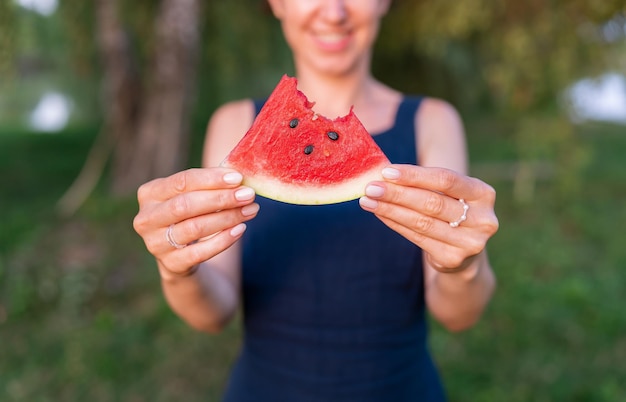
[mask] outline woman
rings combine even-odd
[[[242,175],[233,170],[217,167],[250,126],[262,103],[244,100],[220,106],[209,123],[202,169],[192,169],[144,184],[138,191],[140,210],[133,224],[157,262],[165,295],[173,310],[194,328],[209,332],[219,331],[236,312],[242,299],[245,326],[243,350],[234,368],[224,399],[228,401],[444,401],[444,393],[427,349],[425,310],[452,332],[468,328],[477,321],[492,295],[495,282],[485,249],[488,239],[497,231],[498,222],[494,212],[495,192],[489,185],[467,175],[467,161],[463,127],[455,110],[442,100],[407,97],[374,79],[370,71],[372,48],[390,0],[268,0],[293,53],[299,87],[315,104],[316,113],[330,117],[345,115],[351,107],[394,164],[383,170],[383,181],[369,183],[361,200],[334,205],[309,207],[289,205],[255,197],[254,190],[241,185]]]

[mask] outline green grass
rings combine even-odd
[[[137,207],[134,200],[110,200],[100,188],[73,219],[60,219],[54,215],[53,205],[77,173],[94,133],[79,130],[51,136],[26,133],[0,133],[0,176],[2,224],[0,235],[0,400],[5,401],[196,401],[217,400],[239,345],[240,333],[237,321],[219,336],[208,336],[194,332],[173,315],[161,297],[155,265],[130,225]],[[490,244],[490,254],[498,279],[498,290],[481,323],[470,331],[451,335],[433,323],[431,345],[452,401],[626,401],[626,323],[625,236],[622,223],[626,221],[626,171],[622,157],[626,152],[625,127],[590,125],[579,129],[575,137],[587,152],[588,163],[572,177],[563,177],[560,170],[551,180],[538,182],[533,200],[521,204],[514,199],[512,182],[505,180],[492,182],[498,193],[497,211],[502,227]],[[512,159],[515,151],[505,139],[498,140],[494,128],[472,131],[470,142],[473,159],[479,163]],[[563,181],[576,181],[576,186],[560,186]]]
[[[498,192],[497,211],[502,227],[489,245],[490,254],[498,279],[498,290],[481,324],[466,334],[450,335],[436,328],[433,334],[433,348],[454,401],[609,401],[626,400],[626,337],[626,315],[622,312],[626,301],[626,282],[623,270],[626,265],[626,235],[622,226],[626,219],[626,171],[623,160],[626,149],[626,128],[597,125],[579,129],[576,138],[592,157],[576,179],[580,181],[578,191],[558,195],[558,180],[572,180],[557,176],[553,180],[538,184],[535,197],[530,204],[517,204],[513,198],[511,182],[492,182]],[[487,138],[476,138],[477,146]]]

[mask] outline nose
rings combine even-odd
[[[347,16],[347,12],[345,4],[345,0],[325,0],[324,3],[322,13],[324,17],[328,20],[336,23],[339,22],[343,22]]]

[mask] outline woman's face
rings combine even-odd
[[[341,75],[359,68],[369,68],[369,64],[372,47],[378,33],[379,21],[388,9],[389,0],[268,0],[275,15],[281,22],[286,40],[293,52],[297,69],[314,69],[321,73]]]

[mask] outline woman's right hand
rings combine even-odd
[[[200,264],[225,250],[241,237],[246,228],[245,222],[255,217],[259,209],[258,204],[254,203],[255,194],[253,189],[241,185],[243,175],[232,169],[217,167],[215,168],[189,169],[164,178],[155,179],[141,186],[138,191],[139,211],[133,222],[134,228],[143,239],[149,252],[157,259],[162,276],[184,276],[192,274]]]

